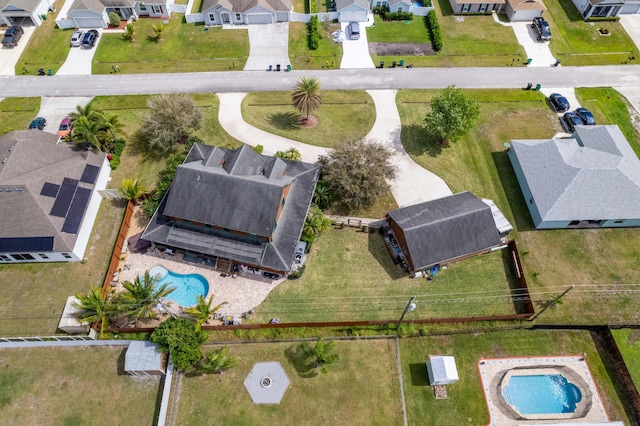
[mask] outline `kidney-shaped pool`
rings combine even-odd
[[[205,298],[209,291],[209,284],[205,277],[199,274],[179,274],[169,270],[159,265],[150,268],[150,276],[157,276],[159,279],[156,284],[157,288],[166,283],[171,287],[176,287],[174,291],[169,294],[166,298],[186,307],[194,306],[197,302],[197,295],[201,295]]]

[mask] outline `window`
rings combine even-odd
[[[532,196],[529,200],[529,203],[532,204],[533,204],[534,201]]]
[[[471,7],[471,4],[462,4],[461,11],[462,13],[469,12]]]
[[[37,254],[43,259],[49,259],[49,258],[46,254],[42,253]]]
[[[402,12],[403,10],[402,6],[399,6],[397,10],[397,12]]]
[[[142,12],[146,12],[147,8],[146,10],[146,5],[142,3],[140,4],[139,5],[139,10]]]
[[[236,21],[241,21],[242,19],[242,18],[240,13],[236,13],[235,16]]]
[[[596,17],[604,17],[609,16],[609,14],[612,8],[612,6],[599,6],[595,7],[593,12],[591,16]]]
[[[216,22],[215,18],[215,14],[211,13],[209,15],[209,20],[212,22]]]
[[[376,3],[376,7],[380,7],[382,6],[382,2],[381,1],[377,1]]]
[[[12,260],[9,256],[5,255],[0,255],[0,260],[5,261],[10,261]]]
[[[569,226],[576,226],[580,224],[580,221],[579,221],[573,220],[575,221],[571,221],[569,224]]]
[[[73,257],[67,253],[62,253],[63,257],[65,257],[66,259],[70,259]]]
[[[613,222],[616,224],[620,224],[624,223],[624,220],[617,220]]]
[[[163,9],[162,6],[153,5],[152,8],[153,13],[157,14],[161,14],[163,13]]]
[[[490,4],[480,4],[478,7],[478,12],[487,12],[489,5]]]

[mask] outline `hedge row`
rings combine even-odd
[[[620,20],[620,16],[610,16],[608,17],[591,17],[587,19],[587,22],[604,22],[602,21],[616,22]]]
[[[310,19],[308,26],[308,46],[310,50],[317,50],[319,46],[320,36],[318,29],[318,19],[317,15],[313,15]]]
[[[429,31],[434,49],[437,51],[441,50],[443,46],[443,42],[441,30],[439,25],[435,11],[432,9],[425,18],[427,27]]]
[[[398,21],[403,20],[405,21],[413,19],[413,13],[409,12],[393,12],[392,14],[387,6],[375,6],[372,10],[374,14],[377,14],[381,16],[383,20],[388,21]]]

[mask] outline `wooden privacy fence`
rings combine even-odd
[[[130,224],[134,209],[134,203],[130,200],[127,205],[125,213],[114,248],[103,286],[103,295],[110,291],[110,284],[114,279],[114,275],[118,270],[120,259],[123,254],[123,249],[125,249],[125,243],[127,234],[130,228]]]
[[[510,240],[508,243],[508,249],[510,253],[517,279],[517,287],[521,290],[517,296],[524,307],[525,312],[530,318],[535,312],[528,288],[515,240]]]

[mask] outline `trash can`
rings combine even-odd
[[[532,58],[528,58],[526,62],[527,65],[530,65],[532,62]]]
[[[268,71],[272,71],[273,67],[274,66],[270,65],[268,67]]]
[[[380,68],[384,68],[384,61],[380,61],[379,69]]]
[[[526,90],[531,90],[533,85],[532,83],[528,83],[525,89]]]
[[[290,64],[288,64],[287,67],[286,71],[291,71],[292,69]]]
[[[54,71],[51,69],[49,69],[47,74],[50,76],[53,76],[54,75]]]
[[[399,62],[399,66],[402,67],[404,67],[404,63],[405,63],[404,59],[401,59]]]
[[[276,66],[276,71],[280,72],[279,71],[281,70],[281,66],[282,65],[278,64]]]
[[[535,89],[533,90],[539,91],[541,88],[541,84],[536,84]]]

